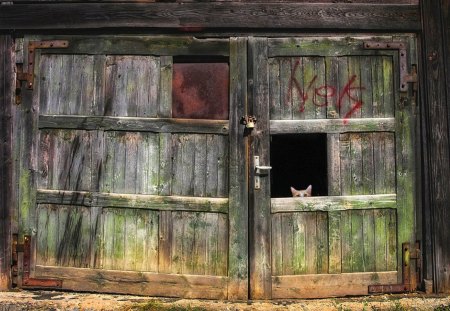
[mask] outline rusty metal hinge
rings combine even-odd
[[[18,235],[13,233],[12,254],[12,266],[13,284],[21,288],[62,288],[62,280],[54,279],[44,279],[34,278],[30,277],[31,263],[31,236],[27,235],[24,236],[24,243],[19,245],[18,240]]]
[[[400,51],[399,52],[400,74],[400,92],[408,92],[408,83],[413,83],[413,88],[416,92],[418,87],[417,84],[418,80],[417,75],[417,66],[413,65],[410,73],[408,70],[407,55],[406,43],[402,42],[387,42],[371,41],[367,41],[363,43],[363,47],[366,49],[396,50]]]
[[[410,242],[402,243],[402,284],[374,285],[370,285],[368,288],[368,294],[385,293],[400,293],[404,292],[413,291],[417,289],[417,285],[421,283],[421,258],[420,243],[418,240],[411,249]],[[412,273],[411,260],[415,260],[415,271],[416,272]]]
[[[35,50],[38,49],[66,48],[69,46],[69,42],[66,40],[54,40],[50,41],[30,41],[28,44],[28,61],[26,66],[17,66],[17,78],[18,82],[17,86],[20,86],[20,81],[26,81],[26,87],[29,89],[33,89],[34,85],[34,77],[35,55]],[[24,72],[25,67],[28,69]]]

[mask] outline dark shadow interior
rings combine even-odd
[[[288,135],[277,135],[271,136],[271,164],[272,168],[271,175],[271,197],[292,197],[290,187],[292,186],[298,190],[303,189],[312,184],[312,196],[324,196],[328,195],[327,165],[327,143],[326,134],[290,134]]]

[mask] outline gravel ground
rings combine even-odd
[[[341,298],[301,300],[259,301],[239,302],[232,302],[209,300],[196,300],[142,297],[140,296],[61,292],[57,291],[14,291],[12,292],[0,292],[0,311],[25,310],[84,310],[88,311],[100,310],[141,311],[145,310],[180,311],[191,311],[224,310],[228,311],[261,310],[265,311],[274,310],[289,310],[322,311],[335,310],[339,311],[350,310],[425,310],[450,311],[450,295],[433,296],[416,293],[401,295],[387,295]]]

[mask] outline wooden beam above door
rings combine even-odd
[[[36,3],[4,5],[0,13],[0,30],[76,29],[119,28],[163,28],[178,29],[182,31],[200,31],[205,28],[224,29],[240,28],[251,29],[328,29],[333,31],[340,30],[383,30],[412,31],[421,30],[419,5],[391,4],[382,4],[276,3],[221,2],[195,3],[52,3]]]

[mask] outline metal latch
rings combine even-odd
[[[30,288],[62,288],[62,280],[56,279],[43,279],[33,278],[30,276],[31,270],[31,236],[27,235],[24,236],[24,243],[19,245],[18,240],[18,235],[13,233],[12,254],[12,264],[13,284],[14,284],[21,288],[29,287]]]
[[[413,87],[414,91],[417,91],[417,69],[414,64],[410,74],[408,71],[407,55],[406,44],[403,42],[387,42],[371,41],[367,41],[363,43],[363,47],[366,49],[394,50],[399,50],[400,75],[400,92],[408,92],[408,83],[413,83]]]
[[[420,284],[421,268],[421,260],[420,243],[418,240],[411,249],[410,242],[406,242],[402,244],[402,284],[373,285],[368,286],[368,294],[383,293],[399,293],[416,290],[418,284]],[[411,260],[416,260],[415,269],[415,273],[411,273]]]
[[[260,157],[255,155],[253,160],[255,173],[254,180],[255,181],[254,188],[256,189],[260,189],[261,187],[260,180],[260,176],[265,176],[269,174],[269,171],[273,168],[270,166],[261,166],[260,163]]]

